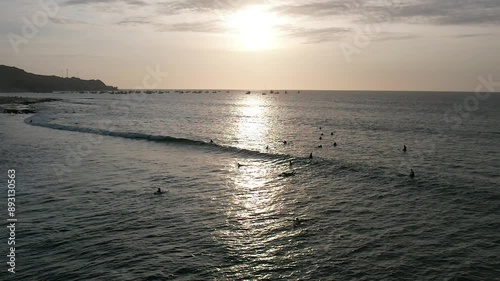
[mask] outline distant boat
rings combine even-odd
[[[272,94],[275,92],[272,90],[269,92]]]
[[[251,94],[251,91],[247,91],[246,94],[247,95]]]
[[[262,93],[262,95],[268,95],[266,93]]]

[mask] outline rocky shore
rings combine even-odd
[[[0,113],[11,114],[31,114],[35,113],[34,104],[40,103],[49,102],[59,101],[61,99],[41,98],[37,98],[17,97],[0,97]]]

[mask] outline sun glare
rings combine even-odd
[[[277,34],[276,27],[278,24],[278,16],[270,11],[268,7],[264,6],[249,6],[229,16],[226,22],[230,30],[238,34],[238,48],[242,50],[255,51],[269,49],[276,47],[276,38]]]

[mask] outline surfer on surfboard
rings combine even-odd
[[[162,188],[158,188],[158,190],[153,194],[159,195],[164,194],[162,193],[166,193],[160,189]]]

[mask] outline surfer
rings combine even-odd
[[[266,150],[269,150],[269,146],[266,146]]]
[[[284,177],[288,177],[293,176],[295,175],[295,171],[290,171],[292,172],[284,172],[279,175],[279,176]]]
[[[322,137],[320,135],[319,140],[322,140]]]
[[[321,145],[319,145],[318,148],[323,148],[323,146]]]
[[[290,166],[294,165],[293,164],[292,160],[290,160],[289,163]]]
[[[404,152],[408,151],[407,150],[406,144],[405,146],[404,144],[403,151]]]
[[[157,195],[163,194],[164,192],[160,189],[162,188],[158,188],[158,190],[154,193]]]
[[[410,176],[409,174],[410,178],[414,178],[415,176],[415,174],[413,170],[411,168]]]
[[[312,151],[309,156],[309,159],[312,159],[313,157]]]
[[[331,132],[331,136],[335,135],[333,134],[335,133]]]
[[[337,143],[335,141],[333,145],[335,147],[337,147]]]
[[[210,140],[210,144],[213,144],[214,143],[212,139]]]
[[[282,142],[284,143],[282,144],[287,145],[287,141],[286,140]]]

